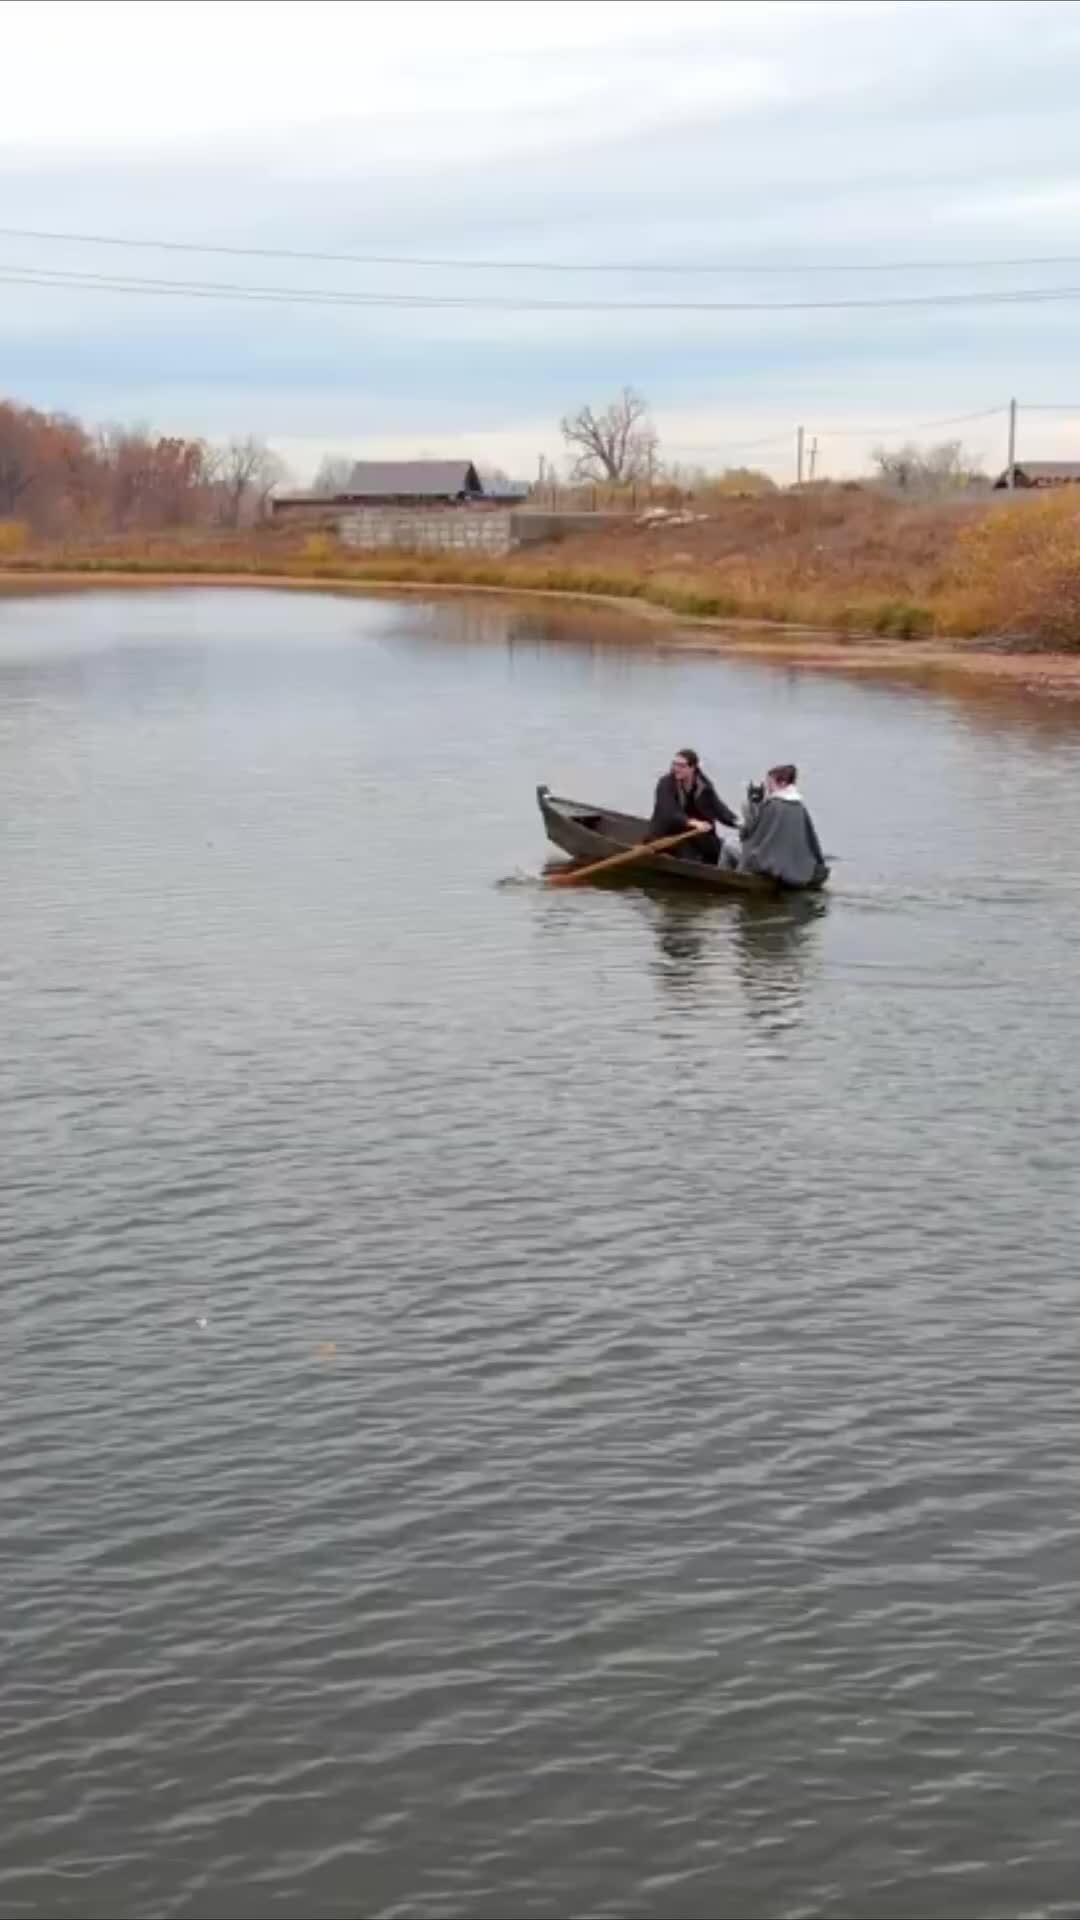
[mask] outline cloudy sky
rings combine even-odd
[[[819,440],[819,471],[853,471],[878,439],[960,437],[992,466],[1003,458],[1007,399],[1020,397],[1020,453],[1080,452],[1080,375],[1074,347],[1080,315],[1080,4],[1075,0],[538,0],[376,0],[119,0],[0,0],[5,83],[0,162],[0,390],[41,407],[206,434],[263,433],[304,479],[321,453],[465,453],[527,476],[560,451],[559,414],[633,382],[650,399],[668,456],[713,465],[746,460],[788,474],[798,423]],[[1055,300],[916,303],[933,295],[1001,295],[1027,289],[1067,291]]]

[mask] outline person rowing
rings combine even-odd
[[[741,847],[737,851],[728,843],[723,848],[723,867],[773,878],[788,886],[804,887],[823,880],[829,872],[814,823],[797,787],[797,768],[789,762],[772,767],[767,775],[764,788],[752,786],[748,791],[748,806],[740,829]]]
[[[739,825],[738,817],[719,796],[712,782],[702,768],[696,751],[687,747],[674,754],[669,770],[659,778],[656,786],[653,811],[647,837],[650,841],[698,828],[697,837],[678,848],[676,857],[687,857],[716,865],[721,857],[721,843],[715,829],[718,823],[736,830]],[[737,864],[737,857],[730,864]]]

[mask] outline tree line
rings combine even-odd
[[[18,521],[36,535],[150,532],[168,529],[252,526],[266,517],[272,488],[286,477],[283,463],[261,438],[249,435],[216,446],[200,438],[156,433],[142,426],[88,428],[72,416],[0,400],[0,522]],[[646,400],[633,387],[628,387],[604,406],[585,405],[561,420],[571,487],[655,497],[767,492],[777,485],[767,473],[751,467],[728,467],[718,472],[665,460]],[[871,481],[891,492],[927,498],[962,492],[988,484],[978,464],[956,440],[925,449],[914,444],[874,450]],[[352,460],[328,455],[315,478],[315,490],[333,493],[347,486]],[[555,472],[542,473],[537,491],[559,484]],[[493,472],[485,477],[506,484],[506,476]]]
[[[265,514],[271,489],[284,475],[283,463],[261,439],[250,435],[217,447],[201,439],[155,433],[143,427],[106,426],[92,431],[66,413],[47,413],[9,401],[0,401],[0,520],[17,520],[38,534],[146,531],[215,525],[230,528],[253,524]]]

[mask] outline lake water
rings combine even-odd
[[[1080,1742],[1080,1073],[1080,715],[669,652],[577,613],[204,590],[0,600],[0,1556],[0,1914],[16,1916],[653,1917],[1075,1915],[1080,1888],[1076,1771]],[[761,907],[630,887],[545,891],[534,784],[638,810],[674,747],[697,745],[729,800],[771,760],[795,757],[836,873],[830,898]]]

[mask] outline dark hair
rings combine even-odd
[[[769,769],[769,778],[780,785],[794,785],[797,781],[797,767],[791,763],[782,763]]]
[[[677,751],[674,757],[683,759],[691,768],[696,770],[700,765],[700,761],[699,756],[695,750],[688,748],[684,748]]]

